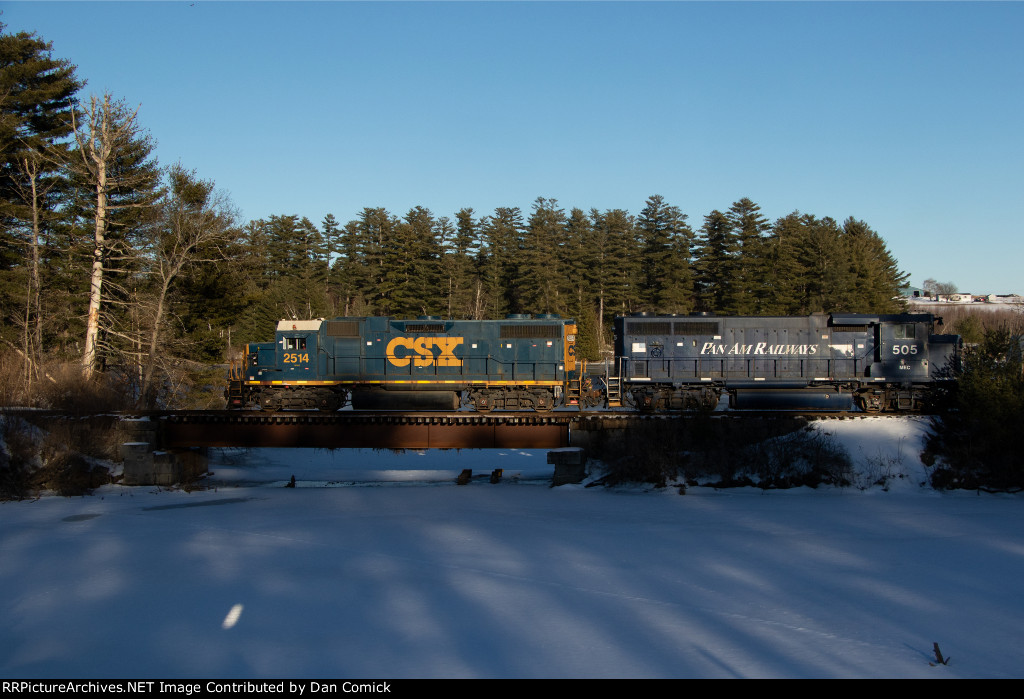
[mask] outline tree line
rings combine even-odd
[[[242,222],[226,194],[182,164],[160,166],[137,109],[109,94],[84,97],[74,64],[53,57],[51,44],[32,33],[7,33],[0,23],[0,357],[6,375],[27,390],[46,378],[48,365],[75,363],[85,376],[117,374],[141,403],[167,400],[201,381],[202,368],[225,361],[246,342],[268,340],[278,319],[374,315],[490,319],[510,313],[555,313],[578,320],[580,352],[597,359],[609,341],[612,316],[634,312],[784,315],[829,311],[882,313],[899,310],[899,289],[907,281],[879,234],[857,218],[837,219],[796,212],[770,222],[747,197],[694,221],[660,195],[650,196],[636,215],[623,209],[563,208],[555,199],[539,197],[528,211],[502,206],[487,214],[464,207],[449,218],[418,205],[401,215],[369,206],[344,225],[329,214],[319,223],[293,213]]]

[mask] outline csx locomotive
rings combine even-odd
[[[929,314],[833,314],[792,317],[744,317],[637,315],[616,317],[614,357],[598,365],[575,361],[576,324],[552,315],[517,315],[494,321],[464,321],[425,317],[414,320],[374,317],[279,322],[274,342],[249,344],[241,365],[232,369],[226,394],[230,408],[257,405],[266,410],[319,408],[330,412],[350,403],[354,408],[435,409],[453,410],[465,406],[484,412],[494,409],[546,411],[559,406],[623,406],[641,410],[714,409],[725,395],[734,408],[859,409],[869,412],[917,410],[933,387],[950,379],[949,369],[959,360],[960,337],[935,333],[942,321]]]
[[[256,404],[265,410],[317,408],[332,411],[350,402],[355,408],[458,409],[463,401],[479,411],[506,409],[547,411],[563,402],[565,386],[577,372],[574,322],[549,315],[511,316],[502,321],[443,320],[432,316],[407,321],[386,317],[339,318],[332,320],[279,321],[275,342],[249,344],[241,366],[232,369],[227,393],[229,408]]]

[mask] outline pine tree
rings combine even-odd
[[[385,315],[392,315],[395,304],[392,299],[392,295],[396,288],[403,280],[401,271],[404,267],[405,251],[398,246],[396,230],[400,221],[383,208],[364,208],[353,230],[357,246],[357,256],[365,267],[360,287],[365,296],[365,310],[369,313],[379,313]]]
[[[582,209],[574,207],[570,212],[565,225],[565,240],[562,250],[560,265],[565,281],[565,286],[575,305],[593,304],[594,296],[593,289],[600,275],[597,259],[598,252],[595,246],[596,241],[593,221]]]
[[[690,262],[693,233],[678,207],[668,205],[660,195],[654,195],[648,199],[637,220],[637,231],[641,238],[643,249],[641,269],[641,301],[649,311],[668,313],[688,313],[693,307],[693,278],[690,268]]]
[[[641,253],[634,218],[622,209],[609,210],[602,213],[593,208],[590,215],[593,222],[596,253],[595,263],[599,270],[599,281],[595,291],[598,308],[598,325],[597,334],[603,343],[608,341],[607,329],[611,327],[611,321],[615,314],[628,314],[638,309],[640,305]]]
[[[305,257],[305,247],[302,234],[299,228],[299,218],[297,214],[283,215],[273,214],[265,221],[264,230],[266,237],[265,245],[268,258],[269,271],[272,277],[279,280],[290,279],[302,268]]]
[[[528,312],[551,313],[564,313],[566,309],[565,280],[562,266],[563,254],[567,236],[565,211],[557,206],[557,200],[538,197],[534,203],[534,209],[528,222],[520,259],[520,281],[523,305]]]
[[[228,256],[232,261],[231,269],[239,274],[240,283],[235,289],[235,294],[241,307],[233,331],[239,345],[249,342],[265,341],[272,333],[279,316],[276,310],[268,308],[269,289],[274,280],[268,248],[267,222],[261,218],[247,223],[242,227],[240,237],[236,244],[228,248]]]
[[[773,224],[770,235],[763,241],[762,247],[764,291],[759,311],[765,315],[789,315],[803,313],[806,281],[797,257],[797,243],[803,235],[802,215],[798,212],[794,212],[779,219]]]
[[[445,251],[445,273],[448,279],[448,317],[480,319],[482,315],[482,282],[477,271],[477,262],[480,251],[479,227],[474,218],[473,208],[462,208],[456,215],[456,226],[454,235],[450,239]]]
[[[303,253],[300,270],[297,277],[299,300],[305,307],[304,318],[315,318],[324,317],[328,314],[329,304],[327,296],[327,251],[321,231],[309,218],[303,216],[299,222],[298,231]]]
[[[732,280],[735,291],[733,312],[744,315],[752,315],[762,311],[767,302],[768,290],[765,285],[765,277],[767,270],[763,236],[769,229],[768,221],[760,212],[760,207],[748,198],[741,198],[730,207],[727,217],[731,225],[736,243],[734,274]]]
[[[735,285],[737,242],[733,228],[727,216],[717,209],[706,215],[700,234],[697,261],[697,286],[700,303],[700,310],[724,314],[735,313],[738,305]]]
[[[827,217],[820,219],[808,214],[801,217],[799,234],[795,242],[796,259],[800,266],[803,285],[800,314],[849,310],[845,296],[849,281],[844,249],[840,237],[840,230],[834,219]]]
[[[67,192],[67,177],[63,169],[67,159],[67,138],[71,132],[71,111],[75,95],[83,83],[75,77],[75,65],[52,57],[52,45],[31,33],[6,34],[0,22],[0,318],[19,313],[18,324],[22,325],[21,350],[25,364],[25,378],[31,382],[43,353],[42,266],[47,238],[52,236],[57,207]],[[27,256],[27,277],[25,300],[18,312],[9,301],[21,295],[8,285],[11,270],[18,268]]]
[[[493,216],[483,218],[481,225],[482,239],[484,243],[481,262],[481,275],[484,281],[484,289],[486,298],[485,317],[500,318],[506,314],[523,312],[522,301],[524,291],[519,272],[519,256],[524,246],[524,226],[521,210],[517,207],[497,207]]]
[[[599,303],[596,290],[599,286],[601,273],[595,228],[592,219],[581,209],[575,207],[570,211],[566,226],[566,238],[561,265],[569,298],[567,313],[577,320],[577,357],[593,360],[600,359],[602,342],[600,324],[597,319]]]
[[[850,217],[843,223],[843,240],[849,262],[850,272],[849,288],[851,293],[848,305],[850,310],[871,313],[884,313],[897,312],[902,307],[900,289],[905,286],[909,275],[899,270],[897,263],[878,234],[862,221]]]
[[[341,233],[340,225],[332,213],[328,213],[322,222],[322,241],[324,249],[322,278],[324,282],[324,294],[327,306],[325,315],[332,316],[337,315],[338,300],[335,285],[335,276],[332,271],[334,263],[340,255]]]
[[[439,290],[441,246],[437,238],[437,222],[429,209],[416,205],[395,228],[393,240],[389,248],[388,274],[391,306],[391,314],[412,317],[419,315],[434,315],[442,307],[441,294]]]

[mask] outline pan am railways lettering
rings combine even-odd
[[[770,345],[766,342],[759,342],[755,344],[744,344],[736,343],[730,346],[711,342],[705,342],[702,347],[700,355],[790,355],[816,355],[819,349],[817,345],[803,344],[799,345],[789,344],[778,344]]]

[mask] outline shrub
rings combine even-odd
[[[3,351],[0,355],[0,405],[5,406],[27,405],[27,397],[25,393],[25,372],[23,362],[12,353]]]
[[[94,463],[98,459],[117,459],[120,440],[111,418],[86,420],[72,417],[40,419],[41,428],[24,420],[7,415],[0,417],[0,500],[19,500],[35,496],[43,489],[67,496],[87,494],[93,489],[110,481],[108,469]]]
[[[1020,336],[1005,327],[986,331],[980,344],[967,351],[962,369],[957,378],[957,388],[942,412],[932,420],[922,461],[938,464],[932,478],[932,485],[937,488],[985,488],[997,490],[1018,490],[1024,487],[1024,394]]]
[[[823,484],[845,486],[851,485],[853,467],[848,453],[826,433],[808,426],[804,429],[757,445],[750,445],[746,448],[748,468],[761,479],[758,484],[763,488],[783,488],[803,486],[816,487]]]
[[[626,430],[601,432],[591,447],[595,457],[607,466],[603,482],[610,485],[626,482],[651,483],[661,487],[681,478],[692,484],[703,482],[722,487],[757,485],[763,488],[783,488],[807,485],[814,487],[820,484],[849,485],[853,467],[848,454],[826,434],[807,425],[803,420],[780,417],[771,419],[746,417],[717,418],[705,414],[692,416],[684,420],[654,420],[641,422]]]
[[[135,392],[129,381],[122,375],[113,371],[99,374],[90,379],[85,378],[79,366],[75,364],[56,364],[48,367],[45,380],[41,380],[37,385],[35,403],[41,407],[82,415],[125,410],[130,409],[134,401]]]
[[[3,414],[0,418],[0,500],[20,500],[32,495],[33,489],[32,473],[38,468],[37,446],[33,428],[22,420]]]
[[[671,423],[662,421],[641,421],[624,430],[603,430],[597,434],[592,446],[595,456],[607,466],[603,481],[610,485],[627,482],[650,483],[662,487],[679,475],[685,440],[684,433]]]
[[[95,465],[79,451],[55,433],[50,433],[44,438],[41,448],[41,467],[33,473],[33,482],[36,488],[49,490],[64,496],[76,496],[88,494],[95,488],[111,481],[107,468]]]

